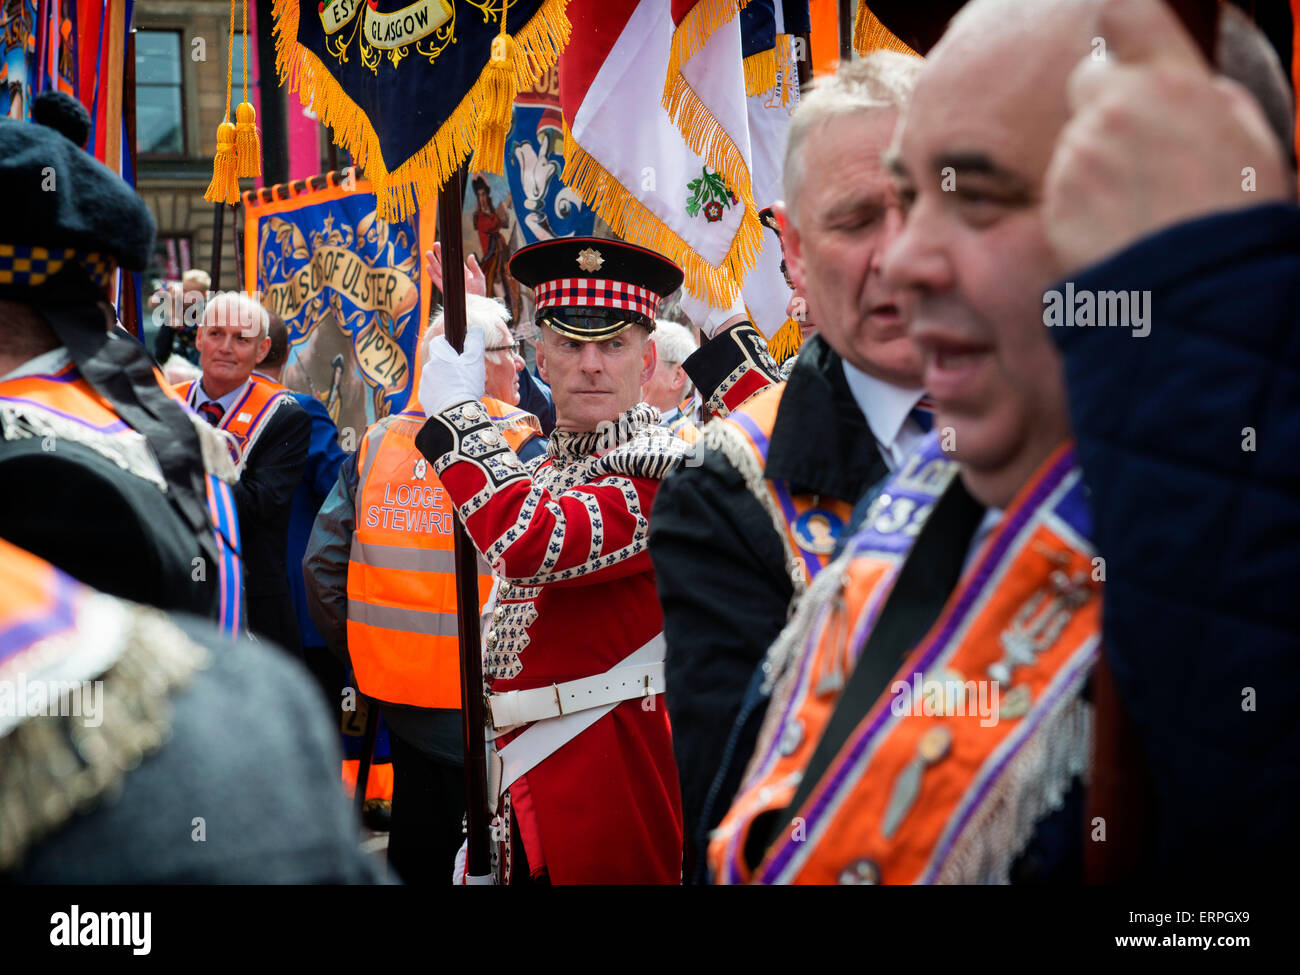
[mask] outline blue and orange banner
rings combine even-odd
[[[418,340],[429,313],[431,287],[420,256],[433,243],[434,215],[431,208],[402,221],[388,222],[379,217],[373,187],[349,170],[345,174],[245,193],[245,288],[283,318],[289,328],[290,352],[281,380],[292,390],[311,394],[324,404],[340,430],[352,429],[357,435],[376,420],[405,409],[416,387]]]
[[[276,63],[283,84],[309,104],[374,184],[382,215],[400,219],[433,202],[435,192],[473,151],[493,160],[475,162],[476,170],[498,166],[515,94],[553,65],[570,32],[562,0],[331,0],[315,3],[299,0],[274,0]]]

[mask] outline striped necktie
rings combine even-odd
[[[933,427],[933,413],[934,409],[933,402],[928,396],[923,396],[909,413],[909,417],[915,422],[924,433],[929,433]]]
[[[198,411],[207,421],[211,425],[215,427],[220,423],[225,411],[224,407],[220,403],[213,401],[208,401],[199,406]]]

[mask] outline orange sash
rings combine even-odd
[[[288,389],[278,383],[253,373],[244,392],[223,415],[216,428],[225,431],[233,438],[231,454],[236,464],[241,464],[253,447],[266,422],[280,405],[291,397]],[[198,380],[178,384],[174,389],[189,404],[192,389]],[[201,386],[198,391],[199,396],[204,395]]]
[[[1054,808],[1075,777],[1086,773],[1090,750],[1090,711],[1079,696],[1100,650],[1101,600],[1089,537],[1091,525],[1071,444],[1060,447],[1021,491],[964,575],[932,629],[910,653],[890,688],[860,720],[779,838],[752,872],[742,853],[756,816],[788,808],[830,719],[848,675],[911,547],[894,535],[918,511],[916,497],[903,480],[919,473],[911,462],[893,476],[866,527],[848,549],[833,586],[815,587],[789,630],[797,652],[774,695],[745,783],[709,847],[713,876],[722,883],[872,883],[1005,882],[1011,865],[1029,840],[1034,824]],[[938,455],[934,435],[912,456]]]
[[[811,495],[792,494],[787,483],[764,477],[763,482],[770,499],[764,506],[772,514],[787,542],[789,551],[797,563],[792,569],[805,583],[811,581],[831,560],[837,539],[849,521],[853,504],[847,500]],[[739,432],[752,452],[760,470],[765,468],[772,433],[785,384],[778,384],[761,391],[723,421]]]

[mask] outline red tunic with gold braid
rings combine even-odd
[[[623,414],[610,434],[554,432],[546,457],[529,473],[510,449],[477,403],[466,402],[433,415],[415,441],[455,503],[477,548],[503,581],[484,655],[486,684],[494,695],[564,684],[615,669],[637,651],[655,647],[662,661],[662,617],[647,547],[649,516],[661,479],[689,455],[690,446],[657,424],[658,412],[642,403]],[[553,883],[680,883],[682,839],[681,805],[668,716],[662,696],[648,695],[619,702],[512,782],[503,806],[517,823],[531,874],[545,872]],[[516,737],[566,718],[534,720],[499,737],[494,744],[505,749]]]

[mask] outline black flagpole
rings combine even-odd
[[[489,823],[488,819],[482,665],[479,625],[478,556],[458,516],[454,539],[457,583],[467,811],[467,878],[481,878],[490,874]],[[465,167],[463,166],[440,188],[438,203],[439,238],[441,245],[445,334],[450,345],[458,352],[463,350],[466,331],[461,213]]]

